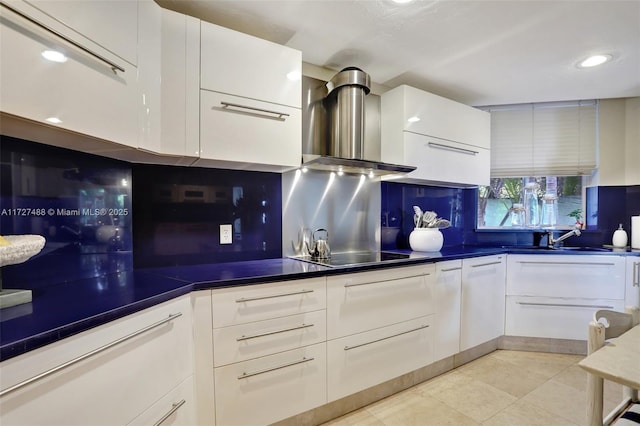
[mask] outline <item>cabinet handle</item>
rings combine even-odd
[[[91,56],[110,67],[114,74],[118,71],[125,73],[124,68],[116,64],[69,38],[57,30],[36,20],[14,8],[4,3],[0,3],[0,5],[8,9],[22,18],[44,30],[55,36],[78,49]]]
[[[364,346],[379,342],[386,340],[403,335],[424,329],[429,327],[429,325],[422,325],[422,326],[409,330],[392,335],[378,339],[368,342],[352,346],[345,346],[343,351],[347,351]]]
[[[158,426],[162,424],[165,421],[173,414],[183,405],[187,402],[183,398],[181,401],[172,404],[172,408],[162,417],[155,423],[154,422],[154,426]]]
[[[234,108],[239,108],[266,114],[272,114],[278,116],[276,117],[267,116],[266,118],[270,118],[285,121],[285,118],[290,116],[290,114],[277,111],[269,110],[238,104],[221,101],[220,103],[223,109]]]
[[[491,262],[479,264],[475,264],[469,265],[474,268],[479,267],[488,266],[493,265],[500,264],[503,262],[501,261],[494,261],[496,262]]]
[[[517,304],[531,306],[540,306],[561,307],[584,308],[612,309],[614,308],[613,306],[603,305],[593,305],[571,304],[561,304],[545,303],[523,302],[516,302]]]
[[[476,155],[480,152],[472,150],[456,147],[451,146],[443,144],[432,142],[428,142],[427,145],[434,148],[448,150],[460,153],[471,155]]]
[[[615,266],[615,263],[601,262],[561,262],[529,261],[517,261],[517,263],[526,264],[552,265],[576,265],[597,266]]]
[[[448,272],[457,270],[461,270],[463,268],[459,267],[452,267],[454,268],[441,269],[441,272]],[[498,263],[500,263],[499,261]]]
[[[299,291],[272,295],[263,296],[259,296],[246,298],[241,298],[236,300],[236,303],[242,303],[252,301],[262,300],[266,299],[282,297],[288,296],[295,295],[305,294],[314,292],[314,290],[303,290]]]
[[[239,380],[244,379],[253,376],[260,375],[265,373],[274,371],[292,366],[312,361],[315,359],[312,356],[311,358],[303,357],[301,360],[295,361],[281,365],[249,373],[245,372],[241,375],[236,378]]]
[[[38,375],[34,376],[4,390],[0,391],[0,397],[4,396],[29,384],[46,377],[61,370],[93,356],[122,343],[160,326],[182,316],[181,311],[164,319],[116,340],[95,349],[57,366]]]
[[[635,286],[640,287],[640,262],[634,262],[633,265],[633,286]]]
[[[290,328],[284,329],[258,334],[247,336],[243,335],[235,340],[239,341],[238,342],[252,339],[262,337],[273,335],[286,332],[298,330],[306,328],[313,327],[315,324],[301,324],[303,325]]]
[[[392,280],[375,281],[371,282],[355,283],[350,283],[344,284],[344,288],[355,287],[367,285],[371,285],[385,283],[392,281],[394,281],[394,279],[390,279]],[[412,276],[408,277],[402,277],[401,279],[418,277],[431,275],[431,273],[425,273],[421,275]]]

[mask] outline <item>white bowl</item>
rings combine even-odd
[[[437,228],[416,228],[409,234],[409,242],[410,246],[413,251],[432,252],[440,251],[443,245],[443,233]]]
[[[8,235],[2,237],[11,243],[6,246],[0,246],[0,267],[8,265],[23,263],[24,262],[41,251],[44,246],[46,241],[45,238],[39,235]]]

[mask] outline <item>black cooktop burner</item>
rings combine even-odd
[[[322,265],[332,267],[340,266],[357,265],[372,263],[385,262],[396,260],[406,259],[410,257],[408,254],[404,254],[388,252],[372,251],[367,251],[365,252],[353,252],[335,253],[328,259],[313,259],[310,257],[294,257],[294,259]]]

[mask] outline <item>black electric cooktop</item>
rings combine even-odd
[[[380,251],[363,251],[361,252],[353,252],[335,253],[328,259],[315,259],[309,256],[301,257],[293,257],[293,259],[331,267],[357,265],[372,263],[385,262],[397,260],[406,259],[410,257],[408,254],[404,254]]]

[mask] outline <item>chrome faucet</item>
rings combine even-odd
[[[556,239],[553,238],[553,231],[549,231],[547,232],[548,238],[548,248],[552,249],[555,248],[555,243],[559,243],[572,236],[580,236],[581,234],[580,228],[577,225],[574,229],[568,232]]]

